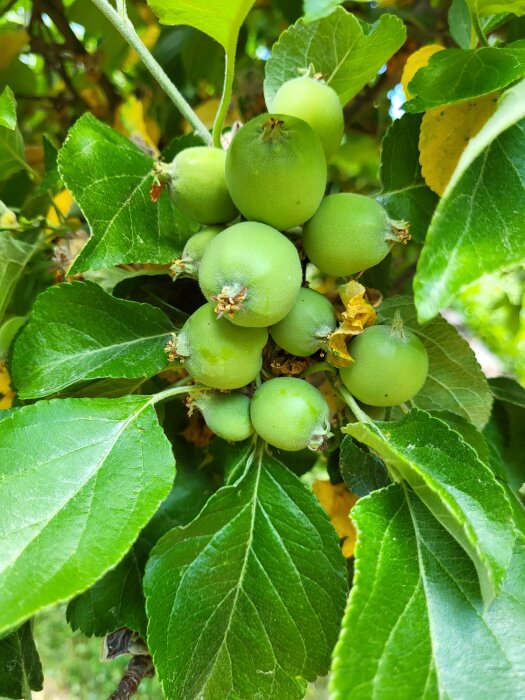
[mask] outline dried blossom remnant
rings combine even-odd
[[[4,362],[0,362],[0,409],[4,410],[12,407],[13,401],[16,395],[11,386],[11,381],[9,373]]]
[[[189,415],[188,424],[181,433],[185,440],[195,445],[200,448],[206,448],[214,437],[214,433],[207,426],[201,413],[193,410]]]
[[[353,555],[356,541],[356,533],[355,528],[349,516],[351,510],[357,501],[357,497],[347,489],[344,483],[334,484],[326,480],[316,480],[312,487],[313,492],[322,506],[328,514],[337,533],[342,541],[342,547],[343,555],[348,558]]]
[[[218,318],[220,318],[225,314],[231,319],[242,308],[242,304],[247,295],[247,287],[242,287],[240,288],[236,287],[224,286],[220,294],[213,296],[212,299],[217,302],[215,308]]]
[[[164,353],[168,354],[168,362],[172,363],[179,359],[183,362],[183,358],[180,358],[177,352],[177,335],[174,333],[172,333],[170,338],[166,344],[164,348]]]
[[[353,280],[338,289],[345,308],[341,315],[341,322],[337,329],[329,336],[327,359],[328,363],[336,367],[346,367],[351,365],[353,361],[347,346],[349,340],[353,337],[362,333],[365,328],[375,323],[377,315],[374,306],[364,299],[368,290],[357,281]],[[378,303],[376,295],[376,303]]]

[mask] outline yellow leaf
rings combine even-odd
[[[10,376],[5,363],[0,363],[0,409],[8,409],[12,407],[12,404],[16,394],[12,389]]]
[[[344,539],[343,546],[343,553],[345,557],[349,557],[353,555],[356,538],[356,532],[353,524],[349,516],[350,511],[357,501],[357,497],[348,490],[344,483],[334,484],[327,480],[316,480],[312,487],[313,492],[326,512],[327,512],[340,539]]]
[[[220,98],[211,98],[204,101],[195,108],[195,112],[207,128],[212,128],[220,102]],[[234,106],[230,105],[225,122],[225,125],[230,126],[236,121],[240,121],[241,119],[238,109]],[[190,133],[193,131],[193,127],[187,122],[184,122],[183,129],[185,133]]]
[[[150,148],[156,153],[158,153],[157,144],[160,137],[160,130],[155,121],[146,117],[145,112],[144,103],[131,94],[116,110],[114,126],[116,130],[133,139],[140,139]]]
[[[53,202],[54,206],[50,207],[47,214],[47,222],[53,226],[57,226],[61,224],[56,209],[60,212],[65,219],[68,215],[74,203],[74,199],[68,189],[64,189],[54,197]]]
[[[367,291],[365,287],[354,279],[339,288],[339,292],[345,308],[341,316],[341,323],[328,338],[328,349],[327,360],[332,366],[339,367],[350,366],[353,362],[348,350],[347,344],[352,337],[361,333],[366,327],[375,323],[377,314],[372,305],[364,299]]]
[[[0,37],[1,44],[0,59],[0,71],[8,68],[11,63],[22,51],[29,40],[28,34],[24,30],[2,33]]]
[[[422,47],[410,55],[406,62],[402,75],[401,80],[402,87],[407,100],[412,97],[408,90],[408,86],[418,70],[426,65],[432,55],[444,49],[444,47],[436,44],[433,44]]]
[[[496,93],[476,99],[433,109],[426,112],[422,120],[419,139],[420,161],[423,176],[428,187],[441,197],[456,167],[460,157],[470,139],[477,134],[495,110],[498,97]]]

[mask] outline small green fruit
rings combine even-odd
[[[318,269],[327,274],[337,276],[348,276],[369,268],[377,264],[387,256],[395,240],[403,240],[407,233],[397,228],[396,223],[402,228],[403,223],[390,221],[384,208],[374,199],[354,193],[340,193],[326,197],[313,217],[303,228],[303,245],[309,259]]]
[[[178,153],[170,167],[172,178],[174,203],[188,217],[204,225],[227,223],[239,214],[229,194],[225,178],[225,167],[226,153],[222,149],[203,147],[191,147]]]
[[[329,300],[321,294],[308,288],[302,288],[290,312],[279,322],[271,327],[271,335],[276,344],[287,352],[300,357],[306,357],[318,351],[325,343],[327,338],[335,329],[337,322],[335,311]]]
[[[202,306],[190,316],[176,337],[176,353],[185,368],[196,382],[218,389],[233,389],[242,387],[253,381],[262,368],[262,349],[266,343],[268,335],[266,329],[258,328],[249,329],[236,326],[223,318],[218,319],[214,310],[214,305],[210,303]]]
[[[304,121],[292,116],[276,114],[263,114],[244,125],[234,137],[226,156],[226,179],[231,196],[236,205],[246,219],[262,222],[282,231],[301,224],[312,216],[318,207],[324,194],[327,175],[326,161],[321,143],[310,126]]]
[[[272,446],[292,452],[308,447],[314,451],[323,446],[330,434],[329,408],[322,394],[313,386],[304,380],[287,377],[281,377],[268,380],[258,387],[253,396],[251,404],[251,419],[256,433]]]
[[[307,122],[312,128],[320,140],[327,158],[336,152],[342,140],[344,129],[343,110],[338,95],[331,87],[311,77],[305,76],[290,80],[281,85],[274,98],[270,109],[272,113],[284,114],[297,117]]]
[[[222,229],[218,227],[206,227],[189,238],[185,245],[180,258],[173,263],[170,269],[172,277],[175,279],[180,276],[197,278],[201,260],[205,250],[210,242]]]
[[[349,344],[349,351],[354,360],[354,365],[339,370],[342,381],[355,398],[364,403],[374,406],[391,406],[406,402],[419,392],[426,380],[428,371],[428,354],[423,344],[415,334],[404,328],[395,319],[392,326],[379,325],[368,327]]]
[[[235,442],[245,440],[253,434],[254,430],[250,417],[250,398],[243,394],[235,392],[227,394],[223,394],[212,392],[205,392],[194,397],[194,403],[202,414],[208,427],[218,436],[228,441]]]
[[[299,292],[302,280],[302,269],[296,248],[284,235],[269,226],[256,222],[243,222],[226,229],[213,239],[206,248],[199,269],[199,282],[204,295],[209,299],[217,302],[216,310],[235,325],[253,327],[266,327],[281,320],[290,310]]]

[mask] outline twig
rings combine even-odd
[[[92,0],[93,4],[101,11],[128,43],[137,53],[145,66],[185,118],[193,127],[206,144],[211,145],[213,141],[211,135],[206,127],[195,113],[183,96],[169,78],[160,65],[154,58],[142,41],[130,22],[123,19],[120,15],[107,0]]]
[[[132,657],[117,688],[110,697],[109,700],[127,700],[136,693],[141,682],[146,677],[150,677],[155,673],[151,656],[147,655],[139,655]]]

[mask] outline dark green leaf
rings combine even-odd
[[[464,417],[448,411],[430,411],[431,415],[445,422],[450,428],[458,433],[466,443],[470,445],[476,452],[480,460],[485,464],[489,465],[490,459],[490,451],[486,441],[482,433]]]
[[[148,641],[154,652],[155,665],[167,697],[196,698],[292,699],[303,697],[306,681],[326,672],[331,651],[337,636],[346,590],[346,568],[335,533],[327,517],[313,496],[289,470],[266,455],[257,455],[248,464],[245,472],[236,482],[217,491],[194,521],[184,528],[176,528],[163,537],[156,546],[147,567],[144,582],[149,622]]]
[[[427,380],[422,389],[412,400],[417,407],[428,411],[443,410],[450,411],[466,418],[481,430],[489,418],[492,401],[490,389],[471,348],[450,324],[440,317],[425,325],[418,325],[416,311],[411,297],[397,296],[383,301],[379,309],[380,318],[391,322],[396,311],[400,312],[405,326],[417,335],[424,344],[429,356],[429,371]]]
[[[378,423],[373,426],[358,423],[348,425],[345,431],[371,448],[380,455],[396,480],[400,478],[407,481],[443,526],[447,528],[472,559],[477,569],[485,601],[490,601],[498,594],[505,579],[512,552],[514,537],[510,506],[504,492],[487,465],[481,462],[473,448],[466,444],[458,433],[452,430],[443,422],[416,408],[399,422]]]
[[[34,251],[35,248],[27,243],[15,239],[12,234],[5,232],[0,232],[0,322],[3,317],[15,286],[26,265]]]
[[[381,143],[381,154],[380,175],[382,190],[377,199],[385,207],[391,219],[409,222],[411,235],[417,242],[423,242],[434,211],[439,199],[426,185],[421,173],[418,142],[421,119],[419,115],[404,114],[402,118],[394,121],[387,131]]]
[[[436,107],[471,99],[498,91],[515,82],[525,76],[525,42],[518,42],[517,44],[504,48],[454,49],[439,51],[431,56],[428,64],[419,69],[408,85],[412,98],[403,107],[409,112],[420,112]]]
[[[161,310],[150,305],[116,299],[91,282],[73,282],[51,287],[39,296],[33,308],[28,323],[18,337],[14,348],[12,364],[13,379],[22,398],[36,398],[52,394],[81,380],[104,378],[138,378],[152,376],[168,366],[164,348],[174,326]]]
[[[406,31],[401,20],[391,14],[383,14],[372,26],[361,22],[355,16],[338,7],[328,17],[309,23],[302,19],[283,33],[273,47],[271,56],[266,65],[264,88],[266,104],[270,106],[279,87],[288,80],[297,77],[312,64],[316,72],[323,74],[327,82],[338,94],[343,106],[369,82],[375,78],[379,69],[405,43]]]
[[[384,463],[376,456],[364,450],[352,439],[350,435],[346,435],[341,442],[339,465],[341,475],[348,489],[358,497],[364,497],[373,491],[387,486],[390,482]]]
[[[84,114],[71,129],[58,157],[60,174],[90,224],[92,235],[71,268],[73,275],[88,269],[98,269],[124,263],[168,263],[177,258],[188,235],[196,229],[174,206],[167,191],[162,193],[157,203],[151,202],[150,191],[153,181],[153,160],[127,139],[89,114]]]
[[[489,386],[495,398],[501,401],[515,405],[521,408],[525,409],[525,388],[513,380],[507,377],[498,377],[496,378],[489,379]]]
[[[134,396],[118,399],[69,399],[40,402],[23,408],[0,422],[0,538],[5,543],[0,550],[0,632],[13,627],[44,607],[68,598],[85,590],[121,559],[168,493],[173,481],[174,463],[170,445],[158,424],[151,397]]]
[[[499,135],[466,169],[456,182],[450,184],[436,209],[418,265],[414,286],[416,304],[421,322],[429,320],[448,304],[461,289],[486,274],[522,261],[525,256],[525,237],[522,232],[525,214],[525,119]]]
[[[39,691],[43,688],[43,677],[41,664],[33,638],[32,623],[28,621],[16,630],[4,637],[0,638],[0,695],[18,700],[21,698],[30,699],[32,690]]]
[[[331,697],[335,700],[406,700],[410,698],[425,700],[496,700],[522,700],[525,678],[525,547],[520,539],[516,544],[509,572],[499,596],[487,609],[482,601],[474,567],[446,530],[439,525],[421,502],[410,492],[404,493],[400,485],[393,485],[359,501],[351,513],[358,529],[355,581],[343,623],[343,630],[334,654]]]

